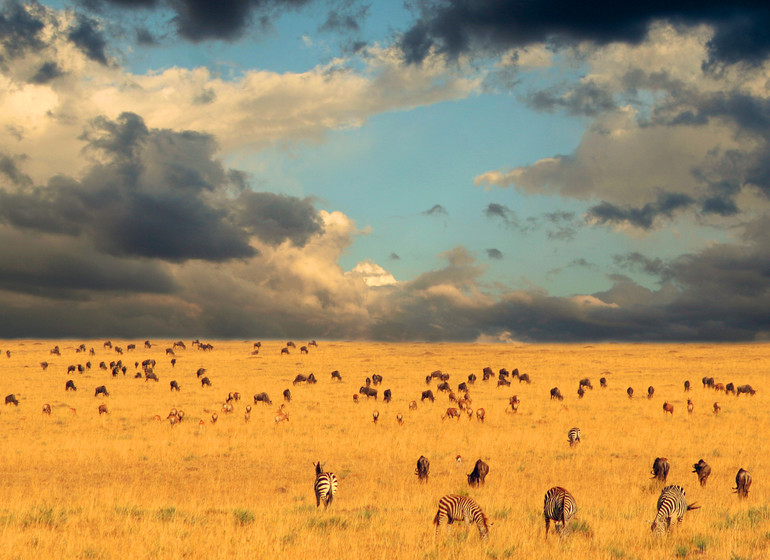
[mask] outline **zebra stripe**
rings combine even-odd
[[[333,498],[336,493],[338,485],[337,477],[332,472],[323,472],[321,466],[321,462],[315,464],[316,470],[316,476],[314,484],[314,489],[318,508],[322,501],[326,509],[332,502]]]
[[[681,522],[686,512],[691,509],[696,509],[700,507],[693,504],[688,505],[686,502],[684,489],[680,486],[676,485],[670,485],[663,489],[657,501],[657,514],[651,526],[652,532],[658,535],[662,535],[670,530],[672,521],[676,518],[677,524]]]
[[[570,429],[568,433],[568,440],[571,447],[580,442],[582,440],[580,439],[581,433],[580,428],[575,427]]]
[[[568,533],[568,524],[577,511],[577,507],[574,497],[565,489],[561,487],[553,487],[546,492],[544,501],[545,535],[547,539],[550,521],[554,521],[555,530],[559,530],[558,524],[561,523],[562,536]]]
[[[455,521],[460,521],[464,520],[468,526],[473,522],[478,528],[482,540],[487,540],[489,533],[489,521],[479,505],[472,498],[465,496],[450,494],[442,497],[439,502],[438,510],[434,518],[433,522],[436,526],[436,535],[438,536],[442,520],[449,524]]]

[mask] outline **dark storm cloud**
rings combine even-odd
[[[4,176],[14,185],[21,186],[25,186],[33,184],[31,178],[22,172],[19,168],[15,159],[0,153],[0,176]]]
[[[11,1],[3,4],[0,10],[0,43],[6,56],[13,58],[23,55],[26,51],[39,49],[43,44],[40,34],[45,25],[44,21],[35,15],[32,10],[26,10],[21,2]]]
[[[389,259],[395,261],[400,260],[401,257],[396,253],[394,252],[389,255]]]
[[[551,112],[561,108],[571,115],[578,115],[595,116],[616,109],[617,105],[613,97],[612,93],[592,82],[582,82],[572,87],[567,94],[558,87],[536,91],[526,97],[525,102],[536,110]]]
[[[687,195],[676,193],[659,193],[656,203],[649,203],[640,208],[627,207],[621,207],[605,201],[590,208],[586,216],[600,224],[627,224],[644,229],[650,229],[658,216],[671,217],[675,211],[687,208],[694,204],[694,200]]]
[[[55,62],[48,61],[42,64],[34,75],[30,78],[29,82],[35,84],[46,84],[58,77],[62,76],[63,72]]]
[[[670,279],[674,275],[666,262],[659,258],[649,258],[637,252],[631,252],[623,255],[616,255],[612,258],[615,264],[622,268],[634,271],[640,271],[658,277],[663,281]]]
[[[433,47],[454,57],[479,49],[493,51],[519,47],[538,42],[564,42],[591,41],[599,45],[617,42],[637,44],[644,39],[651,24],[660,20],[689,25],[708,24],[714,27],[716,33],[708,45],[712,64],[745,62],[756,64],[766,59],[770,50],[770,36],[766,31],[770,24],[770,7],[767,2],[756,0],[729,2],[715,0],[700,2],[680,1],[643,3],[621,3],[604,1],[579,4],[570,0],[437,0],[410,2],[420,9],[420,16],[399,40],[409,62],[421,62]]]
[[[88,58],[104,65],[108,64],[106,52],[107,43],[102,33],[99,29],[96,21],[86,16],[79,14],[76,19],[76,24],[68,31],[68,39],[74,43]]]
[[[490,248],[485,250],[488,258],[496,260],[501,260],[503,257],[503,253],[499,250],[495,248]]]
[[[443,206],[439,204],[435,204],[434,206],[429,209],[420,213],[423,215],[430,216],[445,216],[448,214],[446,210]]]
[[[225,170],[213,156],[217,146],[210,135],[148,128],[138,115],[125,113],[116,120],[96,119],[82,137],[88,144],[87,151],[98,161],[78,180],[62,176],[53,177],[45,186],[22,185],[18,188],[0,191],[0,222],[18,228],[39,232],[87,238],[100,250],[114,256],[145,257],[177,262],[193,259],[217,261],[255,256],[258,252],[248,243],[251,234],[272,245],[288,240],[300,246],[322,228],[310,201],[246,190],[243,174]],[[14,169],[7,164],[6,174]]]
[[[321,25],[320,30],[325,31],[336,31],[346,33],[357,32],[361,30],[361,24],[367,17],[370,6],[367,4],[362,4],[353,0],[342,0],[339,5],[332,8],[328,13],[325,22]]]

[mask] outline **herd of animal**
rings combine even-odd
[[[665,485],[670,466],[666,457],[656,457],[652,467],[653,478],[664,485],[657,502],[656,515],[651,527],[653,534],[665,534],[675,522],[681,522],[686,512],[701,507],[686,502],[684,489],[677,485]],[[478,379],[473,372],[454,389],[450,384],[450,375],[438,370],[426,376],[426,384],[436,383],[437,392],[447,394],[450,405],[442,415],[442,419],[459,419],[464,415],[483,423],[486,416],[485,408],[473,409],[470,388]],[[476,525],[483,540],[489,537],[490,521],[478,503],[471,497],[448,493],[440,499],[437,513],[433,520],[438,535],[442,523],[461,521]],[[568,490],[555,485],[547,491],[544,498],[543,514],[546,539],[552,520],[557,531],[564,535],[569,532],[569,525],[577,510],[576,500]],[[338,481],[334,473],[324,471],[320,461],[315,463],[314,489],[317,506],[330,507],[337,491]],[[511,372],[504,368],[495,373],[489,366],[481,371],[481,381],[496,380],[497,387],[510,387],[512,379],[527,384],[532,382],[530,376],[515,369]],[[757,394],[752,386],[716,383],[713,377],[703,377],[703,387],[736,396]],[[364,398],[377,400],[383,379],[381,375],[375,374],[367,378],[352,398],[356,404]],[[466,480],[471,487],[484,485],[490,466],[479,458]],[[735,491],[740,498],[747,498],[752,481],[750,473],[741,467],[735,478]],[[218,412],[231,413],[234,403],[240,400],[240,392],[229,392],[219,411],[206,409],[212,424],[218,420]],[[153,369],[156,365],[154,358],[141,361],[141,369],[133,376],[148,381],[159,382]],[[109,371],[113,377],[126,374],[128,368],[121,359],[108,363],[101,361],[98,369]],[[414,473],[423,484],[428,482],[431,464],[426,456],[420,456]],[[292,400],[290,388],[283,390],[283,401],[274,418],[275,423],[289,422],[289,414],[285,404]],[[706,486],[712,468],[702,459],[692,466],[701,486]],[[295,375],[292,386],[300,384],[312,385],[319,382],[314,373]],[[166,417],[172,427],[185,419],[185,412],[174,407]],[[567,432],[567,441],[572,448],[581,442],[581,428],[573,427]],[[589,378],[579,380],[577,394],[582,399],[587,391],[594,388]],[[103,345],[121,355],[136,350],[136,345],[130,344],[124,349],[107,341]],[[273,401],[265,391],[253,396],[253,404],[273,405]],[[517,414],[521,401],[518,395],[513,395],[508,401],[507,413]],[[85,364],[69,365],[66,374],[81,373],[92,368],[90,361]],[[202,366],[195,373],[202,387],[211,387],[211,382]],[[183,341],[177,341],[165,350],[166,356],[175,356],[178,349],[187,349]],[[94,388],[94,397],[108,397],[110,393],[105,384]],[[431,388],[421,392],[420,401],[434,402],[436,398]],[[562,401],[564,397],[557,386],[550,389],[550,399]],[[203,351],[213,351],[213,346],[196,340],[191,345]],[[15,394],[5,396],[5,405],[20,406]],[[292,341],[281,348],[281,357],[297,347]],[[314,340],[299,348],[302,354],[307,354],[310,347],[318,347]],[[673,415],[674,409],[671,403],[663,402],[663,413]],[[77,391],[74,381],[68,378],[64,391]],[[384,402],[390,402],[393,394],[389,388],[382,392]],[[100,403],[97,408],[99,415],[110,413],[105,403]],[[331,381],[342,382],[339,370],[331,371]],[[51,404],[43,403],[42,412],[48,416],[52,413]],[[170,391],[180,391],[179,382],[170,380]],[[61,349],[57,345],[49,351],[51,355],[61,356]],[[244,420],[249,421],[252,408],[250,404],[245,409]],[[371,415],[375,424],[379,421],[380,413],[375,409]],[[717,400],[713,406],[714,415],[720,413],[721,405]],[[693,400],[687,399],[687,412],[693,414]],[[257,341],[251,354],[259,354],[262,345]],[[607,377],[600,377],[600,388],[607,388]],[[655,390],[651,385],[647,390],[647,398],[653,398]],[[417,409],[417,399],[409,402],[409,410]],[[403,424],[403,415],[400,411],[396,416],[397,423]],[[684,382],[685,393],[691,390],[690,380]],[[626,392],[629,398],[633,398],[634,390],[629,386]],[[81,344],[75,352],[87,352],[86,346]],[[39,364],[45,372],[50,364],[44,361]],[[152,348],[150,340],[144,342],[144,349]],[[176,358],[171,358],[171,366],[176,365]],[[92,357],[95,353],[92,347],[88,352]],[[137,360],[134,364],[138,371],[140,364]]]

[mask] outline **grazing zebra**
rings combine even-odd
[[[568,441],[571,447],[572,447],[581,441],[580,437],[582,433],[578,427],[573,427],[575,428],[570,429],[568,433]]]
[[[474,522],[478,528],[481,539],[486,541],[488,538],[490,525],[487,517],[484,513],[481,508],[472,498],[459,495],[450,494],[442,497],[439,502],[438,510],[434,518],[433,522],[436,526],[436,535],[439,535],[440,527],[443,520],[449,525],[454,521],[465,521],[467,526]]]
[[[678,524],[681,522],[686,512],[692,509],[697,509],[701,506],[694,504],[686,504],[684,489],[680,486],[676,485],[670,485],[663,489],[657,501],[657,514],[651,526],[651,531],[657,535],[661,535],[670,530],[672,521],[676,518]]]
[[[736,485],[735,492],[738,494],[739,498],[746,498],[748,495],[750,485],[751,487],[752,480],[751,476],[748,471],[747,471],[742,468],[740,468],[736,476]]]
[[[332,473],[323,471],[320,461],[314,464],[316,471],[316,476],[314,484],[314,489],[318,508],[323,501],[325,508],[326,508],[330,505],[337,490],[338,484],[337,477]]]
[[[555,530],[559,530],[559,523],[561,523],[561,529],[562,535],[566,535],[568,531],[568,524],[577,511],[577,507],[574,497],[565,489],[561,487],[553,487],[546,492],[544,499],[544,507],[543,511],[545,522],[545,536],[547,539],[550,521],[554,521]]]

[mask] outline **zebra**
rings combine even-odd
[[[550,488],[546,493],[544,499],[544,507],[543,511],[545,522],[545,536],[547,539],[550,521],[554,521],[555,530],[558,530],[558,524],[561,523],[561,527],[562,535],[566,535],[568,531],[568,523],[577,512],[577,508],[575,498],[565,489],[559,486]]]
[[[570,429],[568,433],[568,441],[571,447],[572,447],[581,441],[580,437],[582,433],[578,427],[573,427],[575,428]]]
[[[314,489],[318,508],[323,501],[325,509],[330,505],[337,490],[338,484],[337,477],[332,472],[323,472],[320,460],[318,463],[314,463],[316,474],[314,485]]]
[[[438,510],[432,523],[436,525],[436,536],[439,535],[441,523],[445,519],[447,524],[457,521],[465,520],[467,527],[473,522],[478,528],[482,540],[488,540],[490,523],[479,505],[470,497],[452,494],[449,494],[442,497],[439,502]]]
[[[675,485],[665,486],[657,500],[657,514],[651,526],[651,531],[657,535],[661,535],[670,530],[672,521],[676,518],[678,524],[681,522],[686,512],[690,510],[700,508],[695,503],[687,505],[684,490],[681,486]]]

